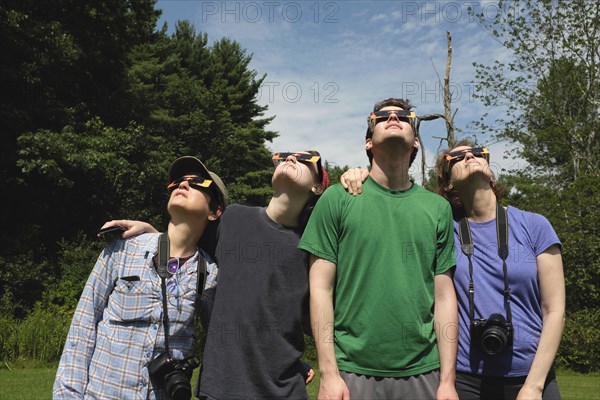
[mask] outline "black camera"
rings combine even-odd
[[[169,398],[172,400],[190,400],[192,395],[190,380],[194,369],[200,364],[196,357],[192,357],[182,360],[178,360],[164,353],[149,363],[148,368],[150,376],[155,379],[162,382]]]
[[[482,351],[491,356],[496,355],[512,344],[513,336],[513,327],[512,323],[508,321],[500,314],[495,313],[490,315],[488,319],[473,319],[471,325],[471,342],[481,349]]]

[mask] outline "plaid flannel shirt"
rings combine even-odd
[[[161,281],[155,269],[153,259],[157,252],[159,234],[145,234],[130,239],[118,240],[105,248],[99,257],[84,288],[72,321],[57,373],[53,391],[53,399],[166,399],[166,394],[162,387],[162,382],[151,381],[148,370],[148,363],[165,351]],[[198,252],[182,265],[177,272],[168,282],[169,346],[171,356],[177,359],[184,359],[192,347],[194,331],[194,304],[196,297]],[[207,264],[207,276],[201,309],[210,308],[216,285],[217,267],[208,255],[202,252]]]

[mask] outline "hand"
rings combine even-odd
[[[542,389],[534,387],[527,385],[523,385],[523,386],[520,390],[517,397],[517,400],[541,400],[542,398]]]
[[[345,382],[339,374],[328,378],[321,376],[320,384],[318,394],[318,400],[350,400],[350,394]]]
[[[144,233],[154,233],[158,232],[153,226],[145,222],[132,220],[112,220],[105,223],[101,228],[101,229],[114,226],[121,226],[126,228],[126,231],[122,233],[122,238],[127,238]]]
[[[355,168],[352,168],[348,170],[340,177],[340,181],[342,185],[350,194],[355,195],[362,193],[362,184],[367,178],[369,174],[369,170],[359,167]]]
[[[305,384],[308,385],[313,379],[315,375],[315,373],[313,369],[310,364],[301,359],[299,360],[302,365],[304,369],[303,376],[305,379]]]
[[[436,395],[436,400],[458,400],[459,398],[458,394],[456,391],[454,383],[440,383]]]
[[[305,378],[306,376],[305,384],[308,385],[313,379],[315,375],[314,369],[310,368],[306,373]]]

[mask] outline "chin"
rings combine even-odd
[[[308,191],[312,188],[312,184],[307,184],[297,177],[291,177],[286,174],[282,174],[278,177],[274,177],[272,181],[272,186],[275,191],[282,192],[301,192]]]

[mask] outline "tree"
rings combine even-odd
[[[514,137],[522,144],[523,154],[531,164],[548,171],[556,171],[558,178],[570,181],[587,174],[600,175],[600,137],[597,131],[600,126],[598,122],[598,105],[583,92],[580,87],[588,86],[589,75],[584,66],[566,58],[560,58],[552,65],[549,72],[538,81],[536,89],[525,106],[523,122],[529,134],[520,134]],[[600,90],[600,84],[596,89]]]
[[[512,2],[498,1],[498,14],[490,19],[488,14],[476,14],[484,27],[495,38],[514,54],[510,62],[495,61],[492,66],[476,64],[476,95],[487,107],[501,108],[507,112],[492,125],[488,124],[484,118],[476,124],[480,130],[496,134],[498,138],[521,144],[519,152],[540,175],[545,175],[555,187],[563,186],[578,177],[589,173],[598,176],[600,172],[599,114],[600,92],[600,0],[547,0],[541,1],[524,0]]]
[[[51,156],[59,154],[66,158],[77,159],[80,147],[64,145],[67,140],[55,140],[85,127],[86,122],[97,116],[109,120],[119,116],[114,113],[120,99],[114,95],[121,87],[128,64],[128,54],[132,48],[151,39],[160,12],[154,9],[155,0],[103,0],[92,2],[80,2],[69,0],[39,0],[10,1],[0,3],[0,52],[0,86],[3,92],[0,107],[0,129],[2,133],[0,148],[0,190],[4,196],[0,225],[6,228],[0,233],[3,249],[0,258],[0,288],[2,309],[20,317],[31,308],[56,271],[55,258],[58,239],[69,232],[69,227],[57,216],[83,211],[82,204],[69,200],[77,197],[79,187],[68,186],[73,176],[60,178],[62,163],[56,164]],[[80,226],[86,226],[90,214],[85,219],[75,222]],[[35,139],[22,135],[37,132]],[[33,155],[36,149],[43,158]],[[44,132],[56,132],[54,137]]]
[[[489,33],[513,53],[509,62],[496,61],[490,66],[476,63],[476,96],[497,113],[502,112],[504,116],[489,124],[485,116],[476,125],[480,130],[494,134],[500,140],[506,139],[518,145],[518,152],[529,164],[528,168],[501,178],[509,188],[506,201],[512,205],[542,214],[550,220],[562,242],[562,252],[567,292],[567,322],[557,360],[563,366],[582,371],[598,370],[600,354],[597,350],[598,336],[595,327],[600,317],[600,288],[598,284],[600,277],[600,230],[599,186],[600,170],[600,140],[598,135],[600,106],[600,0],[524,0],[511,2],[499,1],[495,18],[489,19],[489,14],[479,14],[480,21]]]
[[[48,287],[57,291],[46,295],[46,300],[65,303],[65,290],[56,279],[68,275],[64,266],[78,263],[80,250],[66,251],[65,246],[85,247],[81,234],[92,238],[100,224],[107,219],[128,217],[147,220],[159,227],[165,226],[166,173],[171,161],[184,153],[198,156],[223,177],[230,190],[232,201],[245,201],[264,204],[270,191],[270,155],[265,145],[276,134],[265,129],[270,119],[262,117],[266,108],[255,103],[262,79],[248,66],[252,58],[234,41],[222,39],[209,48],[207,34],[198,34],[189,22],[179,22],[173,35],[168,35],[166,24],[160,31],[153,31],[159,11],[153,9],[154,0],[104,0],[88,4],[61,0],[45,4],[29,1],[0,5],[0,27],[6,56],[0,62],[1,76],[10,96],[1,108],[3,133],[1,186],[6,200],[1,225],[12,228],[3,230],[0,237],[4,244],[0,260],[0,310],[22,319]]]
[[[331,163],[327,161],[324,161],[323,166],[327,173],[329,178],[330,186],[340,182],[340,178],[342,174],[350,168],[348,165],[342,167],[338,165]]]
[[[157,40],[137,48],[132,54],[132,67],[128,73],[129,86],[123,96],[129,99],[131,118],[143,124],[148,132],[166,139],[173,154],[192,154],[201,158],[222,177],[228,186],[233,201],[263,204],[270,190],[270,155],[264,143],[272,140],[277,134],[264,128],[272,119],[263,117],[266,107],[257,105],[256,98],[264,77],[256,78],[257,72],[249,69],[251,56],[247,56],[238,43],[227,39],[218,40],[212,47],[207,47],[207,34],[196,34],[193,26],[186,20],[177,24],[174,34],[169,37],[166,33],[166,25],[157,35]]]

